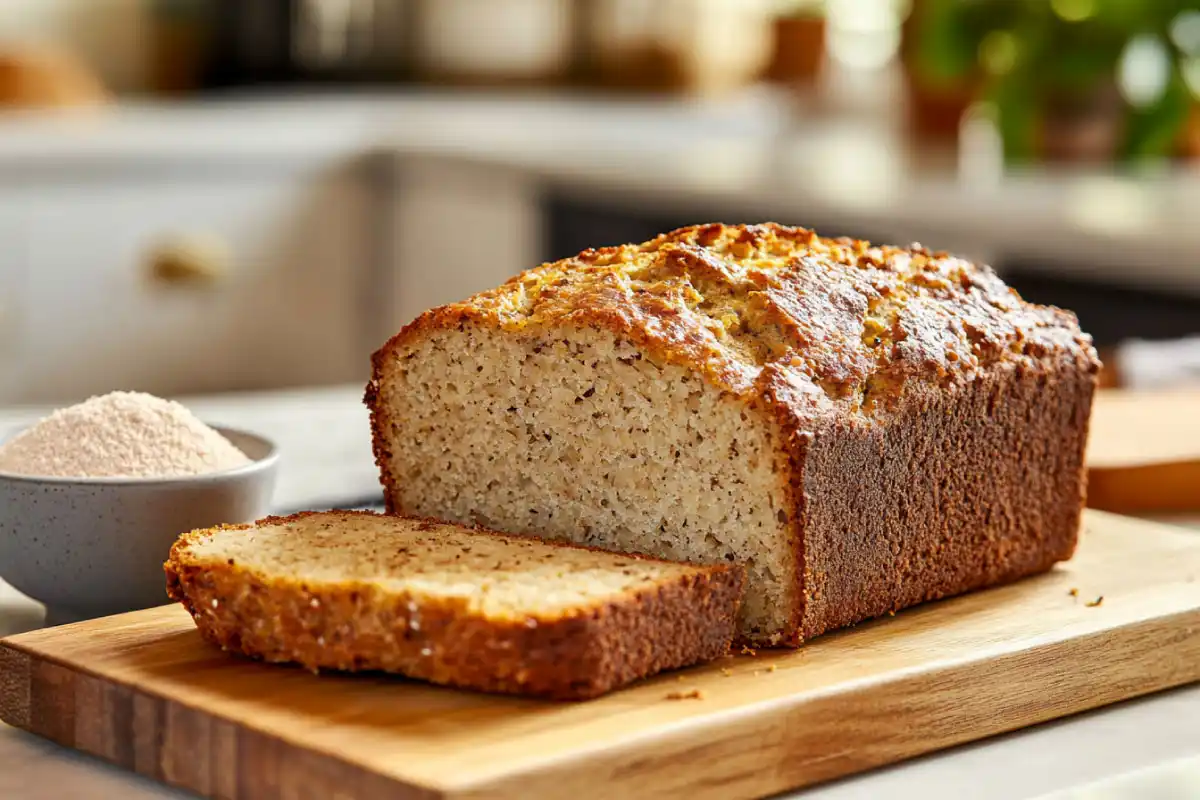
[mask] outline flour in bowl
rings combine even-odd
[[[236,468],[250,463],[250,459],[218,432],[202,422],[181,404],[137,392],[114,392],[56,411],[0,447],[0,472],[30,476],[91,478],[105,477],[160,478],[196,475]]]

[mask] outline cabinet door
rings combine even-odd
[[[265,179],[261,176],[104,182],[39,189],[30,202],[29,257],[24,401],[58,402],[121,387],[166,394],[266,388],[357,379],[367,372],[359,309],[367,256],[365,183],[348,174],[336,177]],[[201,263],[200,273],[162,263],[163,253],[182,247]]]
[[[386,307],[379,315],[383,325],[382,335],[388,336],[428,308],[464,299],[474,293],[495,287],[522,271],[536,265],[543,250],[543,232],[534,181],[518,170],[460,163],[424,156],[399,162],[395,193],[388,205],[386,229],[390,237],[385,274],[379,282],[386,296]]]

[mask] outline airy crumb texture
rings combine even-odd
[[[797,582],[788,542],[789,491],[785,465],[776,458],[777,427],[679,366],[654,366],[633,347],[602,331],[578,330],[568,338],[548,335],[496,336],[472,326],[431,335],[424,343],[423,356],[405,358],[387,394],[404,405],[393,406],[397,441],[388,469],[403,477],[390,497],[404,512],[625,552],[640,552],[671,560],[744,564],[751,589],[741,615],[743,628],[766,635],[778,626],[777,617],[796,604]],[[648,526],[654,529],[653,546],[646,545]]]
[[[1073,553],[1084,494],[1083,452],[1099,364],[1091,342],[1068,311],[1026,303],[988,268],[920,247],[882,247],[774,224],[735,226],[715,224],[680,229],[640,244],[593,250],[525,272],[495,289],[421,315],[377,352],[365,399],[371,410],[375,452],[390,510],[484,524],[495,529],[703,563],[726,560],[745,565],[749,580],[738,640],[757,645],[785,645],[894,610],[1044,571]]]
[[[237,468],[250,463],[250,459],[219,433],[203,423],[181,404],[142,393],[113,392],[55,412],[0,447],[0,472],[28,476],[89,478],[162,478],[204,474]]]
[[[228,649],[270,661],[299,663],[311,669],[386,670],[436,682],[484,690],[566,698],[591,697],[653,673],[717,657],[729,649],[742,590],[743,570],[733,565],[698,567],[513,537],[431,521],[351,512],[331,512],[265,519],[255,524],[192,532],[179,538],[167,563],[168,593],[188,608],[204,636]]]

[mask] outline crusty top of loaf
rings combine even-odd
[[[1004,361],[1016,365],[1063,359],[1093,373],[1100,367],[1090,340],[1069,311],[1026,303],[989,268],[916,245],[906,248],[872,245],[867,241],[822,238],[811,230],[768,223],[756,225],[709,224],[682,228],[640,244],[595,249],[523,272],[497,288],[425,313],[402,331],[380,355],[416,331],[478,321],[512,332],[565,325],[590,325],[610,329],[634,341],[653,359],[695,368],[722,389],[806,416],[841,411],[870,414],[891,408],[914,387],[948,388],[967,382]]]

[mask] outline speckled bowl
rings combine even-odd
[[[19,591],[47,605],[47,624],[53,625],[167,604],[163,566],[170,547],[181,532],[224,523],[248,522],[269,514],[279,458],[275,445],[263,438],[236,430],[216,428],[248,456],[253,463],[236,469],[192,477],[157,479],[84,479],[29,477],[0,472],[0,576]]]

